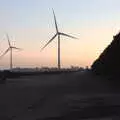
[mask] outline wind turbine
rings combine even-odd
[[[53,9],[52,8],[53,12],[54,20],[56,30],[56,34],[49,40],[41,50],[41,51],[50,43],[57,37],[58,37],[58,68],[60,71],[61,67],[60,56],[60,36],[63,35],[61,36],[66,36],[74,39],[78,39],[77,38],[67,34],[60,32],[59,33],[57,22],[55,13]]]
[[[10,51],[10,70],[12,70],[13,66],[12,56],[13,50],[13,49],[22,50],[19,48],[15,47],[11,45],[10,40],[8,34],[6,34],[6,35],[8,42],[9,47],[7,49],[0,57],[1,58],[2,57]]]

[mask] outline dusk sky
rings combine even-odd
[[[53,40],[41,53],[40,50],[46,43],[55,33],[55,28],[53,16],[52,9],[53,8],[55,12],[58,24],[59,29],[60,31],[74,36],[80,39],[77,40],[65,37],[61,37],[61,63],[62,67],[68,67],[72,65],[77,66],[85,67],[86,66],[90,66],[93,62],[100,54],[104,49],[112,40],[114,35],[118,33],[120,29],[120,0],[0,0],[0,55],[7,49],[8,45],[5,33],[9,34],[11,42],[15,46],[24,49],[21,51],[13,51],[13,61],[14,67],[40,67],[42,66],[57,67],[57,39]],[[9,68],[9,52],[0,60],[0,68]]]

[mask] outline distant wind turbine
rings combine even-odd
[[[60,38],[61,34],[63,36],[71,37],[69,38],[77,39],[77,38],[67,34],[60,32],[59,32],[56,18],[54,10],[53,11],[54,21],[55,23],[56,33],[45,45],[41,50],[41,51],[51,42],[57,37],[58,37],[58,69],[61,69],[60,56]]]
[[[0,57],[1,58],[10,51],[10,70],[12,70],[13,66],[12,57],[13,49],[22,50],[19,48],[15,47],[11,45],[10,40],[8,34],[6,34],[8,42],[9,47],[7,49]]]

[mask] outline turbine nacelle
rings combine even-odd
[[[79,39],[75,37],[64,33],[58,32],[59,35],[62,35],[70,38],[77,39]]]
[[[7,49],[0,57],[0,58],[4,56],[6,54],[11,50],[14,49],[18,50],[22,50],[23,49],[12,46],[11,45],[8,34],[6,34],[7,36],[8,43],[9,47]]]

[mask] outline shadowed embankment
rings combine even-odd
[[[101,54],[97,60],[96,59],[92,66],[92,71],[97,74],[105,76],[112,76],[114,78],[118,78],[116,77],[120,78],[119,74],[120,76],[120,33],[119,33],[113,37],[113,40],[109,46],[108,44],[108,46]]]

